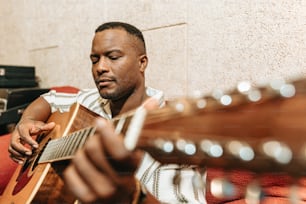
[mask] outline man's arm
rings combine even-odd
[[[32,149],[38,147],[37,142],[31,137],[39,134],[43,131],[47,131],[53,129],[55,125],[54,123],[45,123],[49,117],[51,113],[51,109],[49,104],[43,97],[39,97],[30,104],[25,110],[20,120],[15,129],[12,133],[10,144],[8,150],[11,157],[15,162],[22,163],[26,157],[32,154]],[[32,148],[25,147],[28,143]]]

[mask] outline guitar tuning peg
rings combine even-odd
[[[292,152],[290,148],[285,144],[277,141],[266,141],[268,142],[264,142],[262,146],[262,149],[265,155],[269,156],[269,157],[274,159],[277,162],[281,164],[287,164],[291,161],[292,157]]]
[[[255,155],[254,151],[253,150],[247,143],[241,142],[234,140],[232,141],[231,141],[227,144],[227,148],[230,153],[237,158],[238,158],[244,161],[250,161],[254,159]]]
[[[251,89],[251,83],[248,81],[242,81],[238,83],[237,88],[238,91],[243,94],[248,93]]]
[[[294,86],[293,84],[289,84],[283,79],[277,79],[270,82],[270,86],[273,90],[277,91],[280,95],[284,97],[289,98],[295,95],[296,91]]]
[[[202,109],[206,107],[207,103],[207,101],[205,99],[201,98],[202,99],[198,99],[196,103],[197,108]]]
[[[281,96],[288,98],[293,97],[295,95],[296,91],[294,85],[290,84],[285,84],[281,86],[279,91]]]
[[[196,148],[195,144],[191,143],[193,142],[188,142],[182,139],[180,139],[176,141],[176,148],[187,155],[193,155],[195,154],[197,149]]]
[[[156,140],[155,141],[155,146],[159,149],[166,153],[170,153],[173,152],[174,148],[174,146],[173,142],[169,141],[166,141],[162,139],[158,139]]]
[[[224,95],[219,99],[221,100],[219,100],[222,105],[227,106],[231,104],[232,102],[232,97],[228,95]]]
[[[212,97],[220,103],[225,106],[227,106],[231,104],[233,100],[231,96],[223,93],[223,91],[219,89],[217,89],[212,92]]]
[[[214,99],[219,100],[220,100],[223,95],[224,95],[223,91],[219,89],[215,89],[212,93],[213,94],[211,94]]]
[[[222,146],[218,143],[210,140],[202,140],[200,143],[200,148],[203,152],[212,157],[217,158],[222,156],[223,154],[223,150]]]
[[[242,94],[246,96],[248,100],[252,102],[256,102],[260,100],[262,96],[261,97],[261,92],[257,89],[252,88],[251,83],[252,82],[247,81],[244,81],[240,82],[237,86],[237,90]]]
[[[264,193],[261,188],[258,182],[254,181],[249,184],[248,185],[246,189],[245,200],[246,204],[260,204],[262,200],[264,197]]]
[[[210,183],[210,191],[212,195],[218,198],[222,198],[233,197],[236,193],[236,189],[234,185],[226,179],[224,178],[214,178]]]
[[[196,99],[196,106],[198,109],[202,109],[206,107],[207,106],[207,102],[205,98],[203,93],[201,91],[197,90],[193,92],[192,97]]]
[[[279,91],[281,87],[285,84],[286,84],[285,80],[283,79],[273,79],[275,80],[271,80],[270,84],[269,84],[272,89],[275,90]]]
[[[259,90],[255,89],[250,91],[249,91],[247,95],[248,100],[253,101],[251,102],[256,102],[260,100],[262,98],[261,93]]]

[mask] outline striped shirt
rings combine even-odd
[[[169,164],[165,165],[161,164],[152,158],[149,154],[146,153],[136,173],[136,176],[147,189],[154,196],[163,203],[172,203],[170,204],[179,203],[206,203],[205,198],[205,193],[203,189],[195,186],[194,177],[200,173],[192,167],[173,164]],[[109,105],[109,100],[101,98],[97,89],[84,89],[75,94],[57,92],[53,90],[47,93],[42,95],[52,108],[52,112],[58,111],[63,112],[67,112],[73,103],[78,103],[84,106],[105,118],[110,120],[112,116]],[[164,103],[164,97],[162,92],[153,88],[147,87],[146,92],[149,97],[158,97],[161,107]]]

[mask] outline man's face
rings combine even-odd
[[[143,71],[142,67],[145,59],[145,67],[147,62],[147,58],[141,50],[141,44],[139,40],[122,29],[109,29],[96,33],[93,40],[90,58],[92,62],[92,74],[97,87],[102,97],[113,100],[118,100],[129,97],[139,86],[143,86]]]

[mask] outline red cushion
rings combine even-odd
[[[0,151],[1,149],[0,158],[1,163],[0,166],[0,196],[3,192],[5,187],[9,181],[14,172],[14,171],[18,164],[14,162],[10,159],[8,151],[8,147],[10,140],[11,134],[5,134],[7,135],[0,136]]]
[[[51,88],[52,90],[56,90],[56,92],[71,93],[76,93],[80,90],[78,88],[70,86],[56,86]]]

